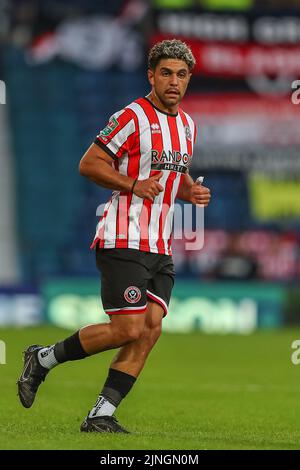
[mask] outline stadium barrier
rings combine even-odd
[[[224,334],[229,333],[248,334],[259,328],[279,328],[283,323],[283,307],[286,293],[284,288],[278,285],[249,282],[245,283],[200,283],[196,281],[178,280],[175,285],[168,314],[163,323],[164,330],[169,332],[184,333],[194,331],[201,331],[205,333],[211,333]],[[100,298],[100,286],[98,281],[90,280],[61,280],[48,282],[43,285],[42,290],[46,308],[46,317],[49,322],[59,327],[75,329],[87,324],[96,322],[107,321],[107,317],[103,310]]]
[[[40,291],[38,288],[25,286],[19,287],[6,287],[0,288],[0,327],[11,326],[33,326],[44,322],[45,320],[44,314],[45,312],[43,299]]]
[[[298,284],[285,284],[246,282],[201,282],[193,280],[178,280],[175,284],[168,314],[163,322],[163,328],[165,332],[186,333],[193,331],[199,331],[209,334],[249,334],[258,329],[279,328],[285,325],[299,325],[300,294]],[[11,326],[24,327],[47,323],[63,328],[74,330],[87,324],[107,321],[107,316],[103,309],[100,297],[100,281],[91,279],[55,279],[44,282],[40,287],[6,287],[0,288],[0,328]]]

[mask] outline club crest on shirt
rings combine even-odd
[[[115,117],[112,117],[107,125],[104,129],[100,131],[99,136],[103,138],[104,138],[111,134],[119,125],[119,123]]]
[[[185,131],[185,135],[187,140],[192,141],[192,134],[190,129],[189,126],[186,126],[184,127]]]
[[[141,292],[139,288],[135,286],[130,286],[125,290],[124,295],[124,297],[127,302],[132,303],[130,304],[137,303],[141,298]]]

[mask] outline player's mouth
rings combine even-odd
[[[175,90],[167,90],[165,94],[167,95],[176,97],[180,95],[179,91]]]

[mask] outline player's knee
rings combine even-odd
[[[118,325],[115,325],[114,330],[114,336],[119,338],[120,345],[121,344],[126,344],[135,341],[139,339],[143,332],[144,326],[144,324],[140,322],[128,322],[128,324],[122,324],[122,326]]]
[[[127,342],[132,342],[138,340],[142,334],[143,330],[143,328],[139,325],[134,325],[122,332]]]

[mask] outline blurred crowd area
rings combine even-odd
[[[0,140],[0,206],[1,212],[0,233],[1,283],[25,282],[34,283],[49,277],[92,276],[97,274],[90,246],[97,221],[96,208],[107,199],[109,192],[85,180],[78,174],[78,161],[112,113],[149,91],[146,75],[147,50],[158,40],[175,37],[183,39],[191,46],[197,62],[188,94],[181,106],[196,120],[199,135],[191,171],[192,176],[204,175],[206,184],[212,191],[212,202],[205,212],[205,245],[198,253],[186,251],[185,240],[174,240],[174,257],[178,276],[200,279],[251,280],[290,282],[300,280],[300,107],[292,102],[292,83],[300,77],[300,0],[138,0],[109,2],[89,0],[0,0],[0,78],[5,84],[6,98],[0,106],[1,135]]]

